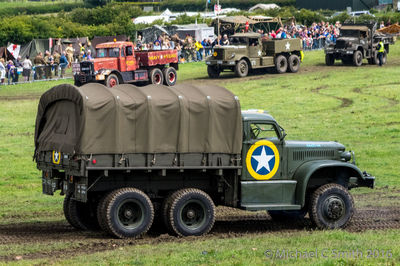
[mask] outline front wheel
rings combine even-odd
[[[211,198],[204,192],[198,189],[190,188],[180,190],[171,195],[171,198],[168,215],[168,220],[169,226],[178,236],[199,236],[208,233],[213,227],[215,220],[215,206]]]
[[[362,65],[363,55],[361,51],[358,50],[354,52],[353,57],[353,63],[356,67],[357,65],[357,67]]]
[[[100,210],[99,219],[102,228],[111,234],[119,238],[135,237],[140,236],[147,232],[153,223],[154,215],[154,208],[152,203],[148,196],[143,192],[135,188],[126,187],[126,188],[118,189],[112,192],[105,198]]]
[[[209,65],[207,68],[207,72],[209,77],[212,78],[218,78],[220,75],[221,70],[220,70],[218,66],[214,65]]]
[[[325,62],[327,66],[331,66],[334,65],[335,59],[333,55],[331,54],[326,54],[325,58]]]
[[[120,83],[118,78],[117,75],[113,74],[109,74],[111,75],[108,75],[105,81],[107,87],[110,88],[114,87],[115,86],[119,85],[119,83]]]
[[[330,229],[343,228],[347,226],[351,219],[354,213],[354,201],[348,190],[344,187],[338,184],[332,183],[331,184],[327,184],[320,187],[312,194],[310,205],[310,209],[309,213],[312,221],[318,228],[323,229]]]
[[[235,65],[235,74],[239,77],[246,77],[248,74],[249,68],[248,64],[246,60],[242,59]]]

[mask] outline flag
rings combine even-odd
[[[214,7],[214,13],[217,14],[221,12],[221,5],[219,5],[215,4]]]
[[[7,48],[8,52],[15,58],[13,59],[17,59],[17,56],[18,58],[20,51],[20,47],[22,46],[14,44],[11,43]]]

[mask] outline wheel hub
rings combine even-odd
[[[327,199],[324,205],[325,205],[324,212],[326,216],[327,217],[333,220],[337,220],[341,218],[343,215],[345,211],[345,207],[344,203],[341,198],[336,197],[332,197]]]
[[[195,211],[191,209],[189,211],[188,209],[186,216],[187,214],[187,218],[191,219],[195,218]]]
[[[128,219],[129,219],[133,217],[133,211],[131,209],[127,209],[126,211],[125,209],[124,216]]]

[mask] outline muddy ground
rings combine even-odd
[[[284,233],[294,234],[306,231],[318,230],[311,223],[307,216],[304,221],[289,221],[285,222],[272,220],[266,212],[247,212],[225,207],[218,207],[216,223],[210,234],[200,237],[179,238],[169,235],[159,227],[150,229],[149,233],[140,239],[115,239],[102,232],[90,231],[78,231],[64,221],[33,223],[9,224],[0,226],[0,244],[5,251],[8,246],[21,245],[43,245],[50,246],[64,243],[69,244],[65,247],[62,246],[24,254],[11,254],[4,256],[0,256],[0,262],[4,262],[22,259],[27,260],[51,257],[56,258],[62,258],[70,254],[78,255],[116,249],[125,246],[147,244],[154,244],[166,242],[181,242],[214,238],[230,238],[263,234],[280,234]],[[351,223],[345,230],[351,232],[361,232],[367,230],[392,229],[400,229],[400,195],[400,191],[389,193],[381,190],[366,194],[356,195],[355,200],[357,208]],[[377,206],[380,202],[384,202],[384,207]]]

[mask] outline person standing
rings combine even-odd
[[[68,47],[65,49],[66,57],[68,61],[68,67],[72,67],[73,57],[75,50],[72,43],[70,43]]]
[[[383,64],[383,59],[385,51],[384,45],[382,41],[383,40],[380,40],[377,47],[378,53],[379,66],[382,66]]]
[[[4,84],[4,80],[6,75],[6,69],[4,65],[4,59],[2,58],[0,58],[0,85],[3,85]]]
[[[48,50],[47,52],[46,50],[44,59],[45,65],[45,75],[46,79],[52,79],[52,71],[51,71],[53,63],[53,58]]]
[[[13,60],[9,60],[7,66],[8,76],[7,74],[8,81],[8,85],[13,84],[14,86],[14,81],[13,83],[15,72],[15,67],[12,61]]]
[[[64,51],[61,56],[60,59],[61,76],[61,78],[64,78],[65,73],[65,69],[66,69],[68,65],[68,61],[66,56],[66,52]]]
[[[40,52],[39,53],[34,59],[35,68],[36,76],[37,79],[40,80],[43,78],[43,69],[45,65],[45,62],[43,58],[43,54],[44,53]]]
[[[31,59],[30,61],[28,54],[22,63],[23,71],[24,82],[25,80],[25,82],[29,81],[30,76],[32,68],[32,64]]]
[[[22,65],[21,56],[18,56],[16,60],[14,62],[15,69],[14,72],[14,77],[13,81],[14,83],[18,83],[19,79],[19,76],[22,71]]]
[[[60,53],[57,52],[59,51],[54,51],[53,54],[54,65],[53,63],[54,71],[54,73],[55,77],[58,77],[59,71],[58,73],[60,62]]]
[[[202,44],[198,41],[196,41],[195,44],[196,53],[197,61],[202,61],[202,52],[203,48]]]

